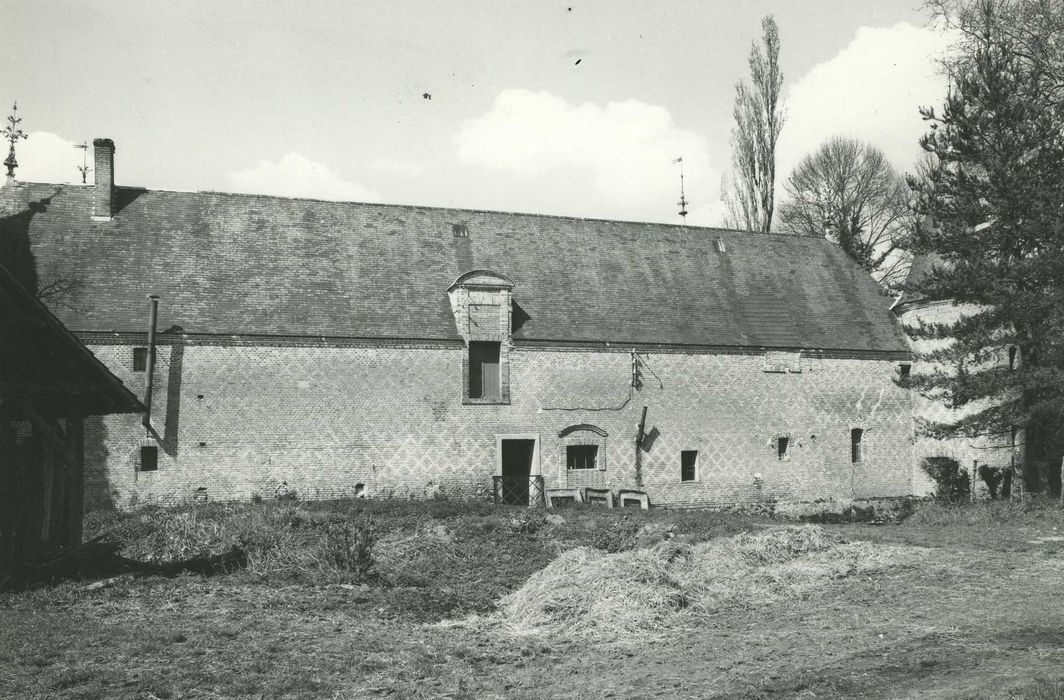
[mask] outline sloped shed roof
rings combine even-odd
[[[119,211],[111,222],[91,222],[91,187],[30,184],[7,189],[8,229],[5,236],[25,236],[38,270],[63,269],[75,283],[72,298],[56,313],[75,331],[143,331],[148,292],[163,296],[159,328],[179,325],[188,333],[256,334],[366,338],[458,339],[445,290],[463,273],[486,268],[512,278],[520,323],[513,336],[519,340],[787,347],[887,351],[908,350],[879,286],[835,245],[820,239],[691,227],[479,211],[290,199],[263,196],[117,189]],[[467,237],[455,236],[452,225],[465,224]],[[716,239],[723,239],[725,252],[717,251]]]
[[[144,411],[143,404],[35,298],[20,284],[4,265],[0,263],[0,402],[25,401],[44,413],[94,415]]]

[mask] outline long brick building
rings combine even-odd
[[[159,500],[270,497],[282,488],[309,499],[355,495],[413,497],[490,495],[494,477],[540,477],[547,488],[588,486],[645,490],[654,503],[679,505],[904,495],[913,488],[911,396],[897,381],[911,354],[878,286],[836,246],[826,240],[692,227],[507,213],[114,187],[114,144],[95,141],[96,185],[7,184],[0,192],[0,251],[61,318],[124,383],[142,396],[153,365],[150,431],[138,416],[108,416],[86,424],[87,497],[94,506]],[[148,294],[160,296],[156,355],[147,348]]]

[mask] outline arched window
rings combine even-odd
[[[563,429],[558,433],[561,441],[561,454],[566,472],[577,471],[606,470],[606,439],[608,435],[607,431],[597,426],[589,424],[574,424]]]

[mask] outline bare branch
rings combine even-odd
[[[903,178],[893,169],[879,150],[854,140],[836,137],[823,144],[816,152],[802,160],[783,185],[788,199],[781,205],[779,219],[781,231],[798,235],[826,237],[836,242],[857,262],[888,287],[900,281],[900,270],[907,267],[906,256],[903,252],[912,215],[908,203],[909,194]]]

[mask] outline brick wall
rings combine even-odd
[[[433,346],[321,347],[186,344],[160,345],[156,372],[154,420],[161,438],[157,472],[136,471],[143,434],[138,415],[91,419],[86,426],[87,499],[90,507],[186,499],[203,487],[211,499],[246,499],[256,494],[271,498],[283,480],[303,498],[350,496],[361,483],[369,496],[427,497],[437,493],[489,497],[497,464],[496,434],[539,434],[541,470],[548,488],[589,484],[632,489],[637,481],[634,439],[642,407],[648,406],[646,443],[641,458],[641,479],[654,504],[709,505],[774,499],[799,500],[906,495],[912,491],[912,408],[908,392],[896,386],[897,361],[801,358],[801,372],[767,372],[762,354],[644,353],[643,387],[630,391],[632,360],[629,352],[512,348],[509,405],[464,405],[462,399],[463,344]],[[129,386],[142,395],[144,374],[132,372],[133,346],[96,341],[91,350]],[[566,474],[564,446],[583,434],[593,435],[607,469],[593,473]],[[699,450],[699,481],[680,482],[680,451]],[[850,460],[850,430],[864,428],[864,460],[855,466]],[[559,439],[561,429],[583,423],[599,427],[607,436],[578,431]],[[788,460],[780,461],[774,440],[781,434],[790,437]]]
[[[926,457],[952,457],[972,476],[979,463],[1007,467],[1011,462],[1013,448],[1005,438],[971,437],[960,436],[944,439],[930,438],[917,432],[915,446],[916,467],[914,489],[918,495],[934,493],[935,485],[919,465]],[[952,423],[992,404],[989,400],[976,401],[959,408],[951,408],[940,398],[923,396],[918,392],[913,392],[913,410],[915,418],[942,423]],[[938,302],[908,307],[901,316],[902,323],[907,326],[950,323],[977,311],[978,307],[967,305],[955,305],[949,302]],[[915,352],[929,352],[948,347],[953,341],[949,339],[922,339],[909,341]],[[956,369],[942,364],[916,362],[912,368],[913,375],[928,374],[938,370],[952,372]],[[989,497],[989,491],[981,480],[975,479],[977,497]],[[1022,466],[1022,451],[1017,449],[1017,466]],[[1008,359],[1006,355],[993,361],[1007,365]]]

